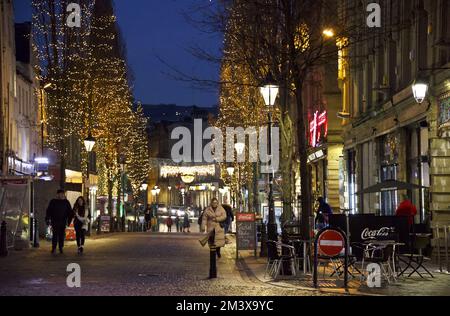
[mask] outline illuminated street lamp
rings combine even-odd
[[[414,97],[417,103],[421,104],[426,99],[428,91],[429,86],[427,81],[421,78],[419,78],[413,83],[412,88]]]
[[[275,81],[270,71],[265,81],[260,88],[261,93],[264,99],[266,106],[269,107],[268,116],[269,127],[268,130],[268,143],[269,150],[268,148],[269,155],[272,155],[272,113],[271,109],[275,104],[276,99],[279,93],[279,87]],[[278,241],[277,230],[277,226],[275,216],[275,210],[273,194],[273,174],[272,172],[268,174],[269,180],[269,194],[268,198],[269,206],[268,231],[268,239],[271,241]],[[271,260],[275,259],[277,254],[272,251],[269,251],[269,259]]]
[[[234,167],[230,166],[231,167],[227,167],[227,172],[230,177],[232,177],[234,175],[235,169]]]
[[[84,144],[87,152],[89,153],[92,152],[93,149],[96,143],[95,137],[94,139],[91,134],[90,132],[89,135],[84,141]]]

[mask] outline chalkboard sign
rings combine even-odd
[[[255,214],[251,213],[241,213],[237,215],[237,222],[236,226],[237,236],[237,250],[255,250],[257,241],[256,240],[256,231]]]

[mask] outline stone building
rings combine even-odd
[[[11,148],[11,129],[10,122],[15,100],[17,96],[16,83],[16,68],[15,47],[14,24],[13,0],[0,0],[0,158],[1,170],[0,174],[4,176],[8,174],[8,158]]]
[[[450,142],[448,137],[450,73],[448,69],[450,58],[450,2],[445,0],[388,0],[380,1],[383,25],[379,29],[361,28],[360,33],[367,39],[358,42],[341,52],[340,64],[344,66],[339,76],[343,93],[344,131],[344,159],[341,189],[343,193],[342,207],[351,209],[353,213],[375,213],[381,215],[393,215],[404,194],[408,194],[419,210],[415,223],[424,223],[432,218],[434,222],[450,222]],[[357,192],[385,180],[397,180],[422,186],[427,188],[406,191],[390,191],[362,195]],[[340,15],[348,25],[365,19],[367,13],[361,1],[345,0],[340,2],[341,6]],[[418,103],[414,97],[412,87],[418,78],[425,78],[429,84],[428,98],[422,103]]]

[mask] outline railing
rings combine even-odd
[[[437,225],[433,227],[433,233],[435,245],[434,244],[437,257],[437,263],[439,267],[438,273],[450,274],[449,248],[449,241],[450,225],[441,225],[437,224]],[[446,270],[443,269],[444,265]]]

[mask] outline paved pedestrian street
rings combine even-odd
[[[202,248],[198,242],[199,234],[160,234],[136,233],[134,234],[117,234],[107,235],[87,241],[84,256],[77,255],[74,243],[69,241],[63,254],[50,255],[50,243],[42,240],[40,249],[30,249],[19,252],[11,251],[8,257],[0,259],[0,295],[62,295],[66,296],[75,295],[92,296],[101,295],[154,296],[158,295],[183,296],[300,296],[327,295],[308,290],[290,289],[274,285],[265,284],[246,272],[240,265],[236,266],[235,261],[234,244],[223,250],[223,256],[218,262],[218,280],[208,280],[209,266],[209,248]],[[81,288],[69,288],[66,284],[66,279],[69,274],[66,270],[69,263],[78,263],[81,268]]]

